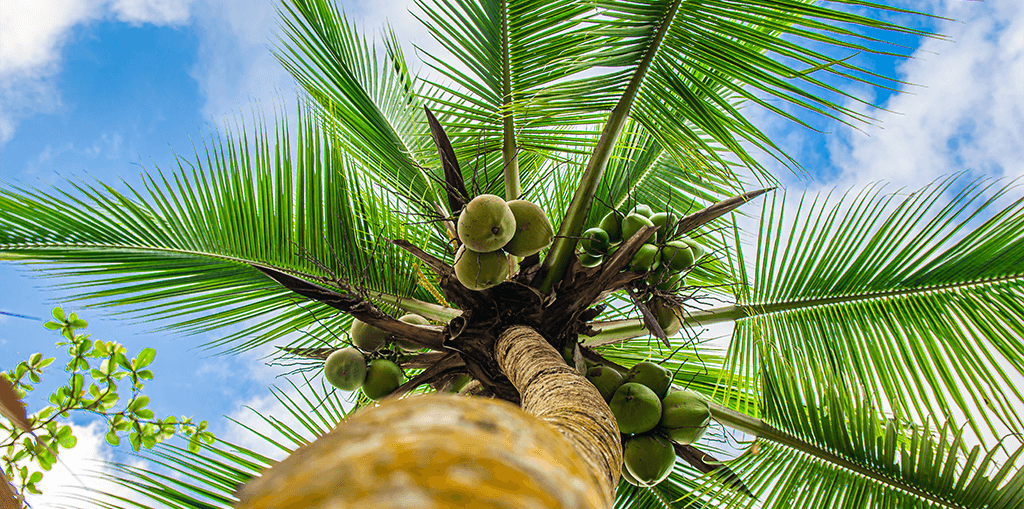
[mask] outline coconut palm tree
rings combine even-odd
[[[288,0],[281,11],[286,37],[275,53],[305,90],[294,124],[261,120],[212,140],[174,171],[145,174],[145,189],[122,193],[101,184],[69,182],[70,190],[0,189],[0,258],[56,266],[86,298],[103,305],[129,305],[137,317],[171,319],[184,331],[207,331],[244,322],[252,324],[209,345],[235,353],[269,344],[319,370],[322,358],[343,345],[354,317],[425,350],[413,353],[390,347],[371,355],[396,361],[409,376],[396,394],[449,391],[460,375],[474,378],[469,397],[393,397],[348,419],[337,391],[298,389],[298,397],[275,392],[304,429],[266,417],[290,442],[272,442],[292,455],[282,463],[222,441],[197,454],[165,445],[151,457],[180,476],[121,466],[118,481],[161,504],[186,507],[268,506],[332,504],[330,496],[403,505],[416,493],[436,497],[493,496],[492,503],[524,504],[525,485],[535,485],[539,497],[585,507],[769,506],[1020,507],[1024,500],[1024,475],[1019,468],[1022,394],[1015,382],[1024,374],[1024,204],[1010,184],[950,177],[907,195],[877,187],[836,199],[801,198],[796,216],[785,215],[785,193],[761,194],[777,182],[750,150],[802,170],[740,112],[741,106],[760,107],[801,124],[800,109],[854,125],[872,120],[838,102],[861,101],[846,85],[890,87],[896,83],[855,64],[856,53],[899,53],[883,42],[892,35],[935,36],[879,19],[920,14],[855,0],[834,9],[803,0],[509,1],[434,0],[418,2],[421,19],[451,55],[425,55],[430,78],[412,75],[395,32],[385,31],[380,47],[370,44],[333,5],[321,0]],[[606,401],[577,371],[589,361],[622,370],[651,358],[674,373],[675,384],[706,395],[719,440],[673,446],[675,469],[660,485],[642,488],[620,480],[623,438]],[[517,260],[516,274],[494,288],[471,290],[453,273],[457,218],[470,198],[484,193],[540,204],[558,233],[549,250]],[[628,263],[657,228],[644,226],[598,265],[584,267],[577,250],[581,234],[614,210],[625,211],[639,203],[677,214],[667,236],[690,236],[708,250],[670,292]],[[459,492],[456,474],[432,480],[433,468],[401,467],[399,459],[434,457],[451,448],[476,459],[470,473],[519,482]],[[734,326],[724,351],[700,332],[715,322]],[[758,215],[761,222],[753,240],[737,226],[738,214]],[[405,312],[422,314],[436,325],[415,326],[393,318]],[[542,446],[508,450],[510,435]],[[366,464],[405,473],[370,476]]]

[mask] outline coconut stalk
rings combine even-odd
[[[680,0],[675,0],[667,12],[624,92],[613,109],[599,137],[597,144],[577,187],[572,200],[560,226],[553,244],[533,284],[543,293],[549,293],[553,285],[563,277],[578,243],[578,239],[592,204],[595,194],[622,130],[629,116],[630,111],[640,87],[657,53],[661,43],[679,7]]]

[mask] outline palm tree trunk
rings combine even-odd
[[[615,418],[595,387],[563,362],[560,355],[531,327],[512,327],[499,336],[495,349],[499,365],[522,395],[522,408],[496,399],[436,394],[387,399],[378,406],[353,413],[328,434],[299,449],[240,490],[237,508],[416,507],[496,507],[611,508],[621,465],[621,446]]]

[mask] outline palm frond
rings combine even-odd
[[[757,253],[752,263],[735,268],[737,273],[751,274],[749,283],[737,295],[739,314],[729,356],[730,372],[747,380],[757,380],[763,351],[781,352],[787,364],[834,377],[852,400],[865,400],[895,416],[915,422],[949,422],[969,425],[979,443],[991,443],[994,437],[1024,432],[1024,396],[1015,380],[1024,374],[1024,310],[1021,306],[1024,283],[1024,199],[1018,199],[982,222],[990,207],[1014,188],[983,181],[964,183],[951,177],[901,199],[876,187],[829,207],[826,200],[798,207],[792,226],[781,216],[783,197],[765,205]],[[755,413],[764,388],[749,384],[745,390],[722,395],[736,408]],[[947,204],[943,193],[953,194]]]
[[[169,326],[197,332],[256,319],[256,324],[211,344],[244,350],[296,332],[323,319],[342,328],[351,320],[315,303],[300,303],[287,291],[247,265],[254,263],[324,278],[344,280],[367,291],[431,301],[433,296],[417,283],[414,259],[387,243],[388,238],[402,238],[442,254],[447,245],[436,224],[404,224],[410,203],[358,171],[360,166],[339,149],[333,135],[302,110],[293,153],[287,125],[270,134],[261,124],[252,134],[231,135],[196,154],[194,166],[179,158],[179,169],[171,175],[160,172],[143,176],[146,190],[122,193],[110,187],[71,182],[77,193],[40,191],[26,188],[0,191],[0,252],[26,256],[51,268],[51,275],[76,277],[68,285],[80,291],[79,297],[99,305],[127,305],[137,317],[172,320]],[[300,338],[294,346],[321,345],[320,339]]]
[[[281,14],[287,39],[275,51],[275,55],[320,108],[319,112],[337,131],[335,138],[338,144],[366,170],[417,205],[421,212],[432,211],[434,203],[441,203],[441,188],[434,180],[435,176],[423,169],[423,164],[436,159],[436,152],[430,138],[417,84],[410,72],[396,36],[390,28],[385,31],[384,51],[378,51],[350,23],[337,7],[324,0],[295,0],[284,4]]]

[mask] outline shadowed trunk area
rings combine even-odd
[[[601,486],[601,493],[605,498],[605,507],[612,507],[615,489],[618,483],[622,462],[622,448],[619,430],[614,416],[599,392],[588,380],[567,364],[555,349],[534,329],[524,326],[513,326],[499,335],[495,350],[495,358],[500,368],[520,393],[522,408],[559,431],[590,467],[590,472]]]

